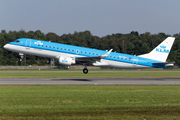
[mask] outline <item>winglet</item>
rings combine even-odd
[[[101,58],[108,57],[108,56],[111,52],[113,49],[110,49],[106,54],[99,56]]]

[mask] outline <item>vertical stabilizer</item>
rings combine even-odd
[[[154,49],[149,53],[147,54],[139,55],[139,57],[142,57],[155,60],[165,62],[170,52],[170,51],[175,39],[174,37],[169,37],[167,38]]]

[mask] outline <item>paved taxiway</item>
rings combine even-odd
[[[9,78],[0,78],[0,85],[180,85],[180,78],[74,78],[76,79],[70,78],[54,78],[46,79],[32,78],[34,79],[28,78],[17,78],[13,79]]]

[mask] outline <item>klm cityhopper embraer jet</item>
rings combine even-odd
[[[15,52],[19,53],[21,55],[25,54],[38,56],[58,59],[59,63],[59,64],[64,65],[71,66],[69,65],[78,64],[83,65],[86,67],[82,70],[86,75],[88,72],[87,66],[96,66],[100,67],[105,66],[115,68],[131,69],[136,68],[134,69],[147,68],[164,68],[168,66],[173,66],[173,63],[170,63],[166,62],[166,60],[170,52],[172,46],[175,39],[174,37],[168,37],[154,49],[149,53],[137,56],[133,55],[124,54],[120,53],[112,52],[113,49],[106,51],[76,46],[63,44],[44,41],[32,39],[25,38],[21,38],[9,43],[5,45],[4,46],[5,49]]]

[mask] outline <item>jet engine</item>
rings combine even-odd
[[[75,64],[75,58],[71,57],[61,56],[59,56],[59,64],[64,65],[71,66],[69,65]]]

